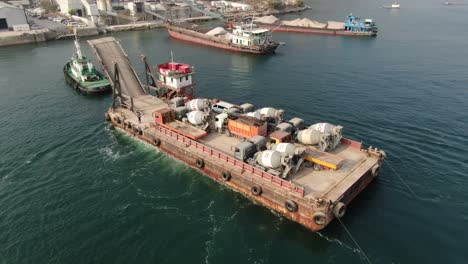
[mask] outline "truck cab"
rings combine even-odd
[[[277,144],[281,143],[290,142],[291,140],[292,134],[282,130],[277,130],[275,131],[269,135],[270,140],[270,144]]]
[[[247,159],[252,158],[257,151],[257,149],[255,145],[251,142],[247,141],[243,141],[245,142],[242,142],[232,148],[234,154],[234,158],[245,162]]]
[[[228,119],[228,114],[224,113],[222,113],[215,116],[215,128],[219,133],[223,133],[226,127],[227,127]]]
[[[232,149],[234,153],[234,157],[237,159],[245,162],[248,159],[254,157],[255,153],[259,151],[267,150],[266,149],[267,140],[264,136],[257,135],[245,141],[240,143],[236,146],[232,148]]]

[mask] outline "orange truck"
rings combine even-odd
[[[228,129],[230,133],[243,138],[250,138],[258,135],[263,136],[267,136],[267,122],[258,120],[252,117],[244,116],[240,116],[238,117],[230,118],[228,121]]]
[[[168,108],[164,108],[154,112],[153,115],[155,118],[156,125],[157,124],[173,131],[194,140],[197,140],[207,135],[207,132],[198,128],[175,119],[175,115],[174,111]]]

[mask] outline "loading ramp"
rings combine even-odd
[[[115,70],[117,64],[118,70],[118,79],[120,86],[121,94],[124,100],[130,98],[138,97],[146,94],[145,90],[128,57],[117,40],[112,37],[107,37],[98,39],[88,40],[88,42],[93,49],[101,65],[106,76],[111,83],[114,90],[115,88]]]

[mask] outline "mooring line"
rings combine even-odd
[[[367,255],[357,242],[341,220],[340,218],[336,217],[337,221],[338,220],[342,227],[347,233],[351,239],[358,248],[369,264],[372,264],[371,260],[369,259]]]
[[[391,169],[400,180],[403,184],[410,192],[416,199],[417,195],[415,193],[410,187],[403,179],[393,167],[385,160],[384,161]]]

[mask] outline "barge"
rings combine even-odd
[[[81,49],[75,34],[75,38],[74,45],[75,43],[76,52],[68,63],[64,66],[63,71],[65,78],[66,82],[72,87],[77,90],[83,93],[90,94],[96,94],[108,92],[112,89],[111,88],[109,81],[105,78],[103,74],[96,70],[94,66],[88,58],[82,55]]]
[[[170,62],[146,70],[147,83],[143,85],[119,43],[112,37],[88,41],[94,50],[106,74],[110,78],[113,89],[112,105],[106,113],[106,118],[114,127],[138,140],[145,142],[201,172],[215,181],[276,212],[291,220],[299,223],[311,230],[316,231],[323,229],[335,218],[343,217],[350,202],[365,189],[379,174],[381,165],[386,156],[384,151],[371,147],[365,147],[359,142],[342,137],[342,127],[325,123],[308,125],[300,118],[285,119],[283,110],[267,107],[255,109],[253,105],[246,103],[238,105],[214,99],[182,97],[158,88],[158,80],[172,78],[171,73],[180,78],[185,73],[190,75],[185,64]],[[156,97],[150,94],[154,90],[159,91]]]
[[[327,23],[322,23],[305,18],[288,21],[279,19],[273,16],[267,16],[254,19],[254,23],[263,28],[269,29],[275,32],[286,32],[301,33],[325,35],[340,36],[351,36],[372,37],[377,36],[378,29],[372,19],[362,19],[356,16],[349,15],[345,22],[328,21]],[[228,27],[234,27],[237,23],[227,22]]]
[[[166,27],[170,36],[176,39],[182,40],[207,46],[238,52],[254,54],[265,54],[274,53],[279,45],[279,43],[272,40],[271,31],[272,30],[255,28],[240,25],[235,27],[230,31],[228,31],[221,27],[215,28],[206,27],[194,24],[184,23],[174,24],[176,23],[167,23]]]

